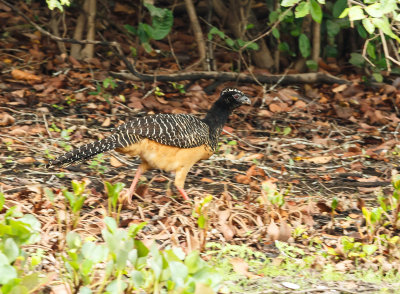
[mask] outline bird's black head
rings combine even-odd
[[[233,88],[224,88],[221,93],[219,100],[225,104],[229,106],[229,108],[234,109],[242,105],[250,105],[251,103],[250,99],[242,92],[240,90]]]

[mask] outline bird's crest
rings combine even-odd
[[[235,88],[226,88],[222,90],[221,95],[221,96],[227,93],[228,92],[233,92],[237,93],[241,95],[244,95],[244,93],[239,90]]]

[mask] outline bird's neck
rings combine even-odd
[[[211,107],[211,108],[208,112],[203,120],[203,122],[207,124],[209,126],[210,132],[210,137],[214,142],[211,143],[216,144],[219,136],[221,132],[223,127],[227,121],[232,111],[233,110],[218,101]]]

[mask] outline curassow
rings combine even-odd
[[[225,123],[234,109],[244,104],[250,105],[250,99],[237,89],[227,88],[222,91],[219,98],[212,106],[203,120],[188,114],[158,114],[134,118],[128,122],[117,127],[112,134],[104,139],[81,146],[49,162],[48,166],[64,166],[83,161],[97,154],[114,149],[118,152],[133,156],[140,155],[141,163],[137,170],[129,190],[128,200],[130,200],[135,190],[136,185],[142,173],[151,169],[157,169],[176,172],[175,179],[175,185],[185,200],[189,200],[184,188],[185,179],[191,167],[200,160],[207,159],[216,151],[220,134]]]

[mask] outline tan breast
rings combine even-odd
[[[116,151],[134,156],[139,155],[144,163],[145,161],[152,169],[159,169],[167,171],[174,171],[185,166],[190,168],[194,164],[200,160],[207,159],[213,154],[212,150],[206,145],[202,145],[198,147],[190,148],[181,148],[164,145],[148,139],[144,139],[139,142],[130,146],[116,149]]]

